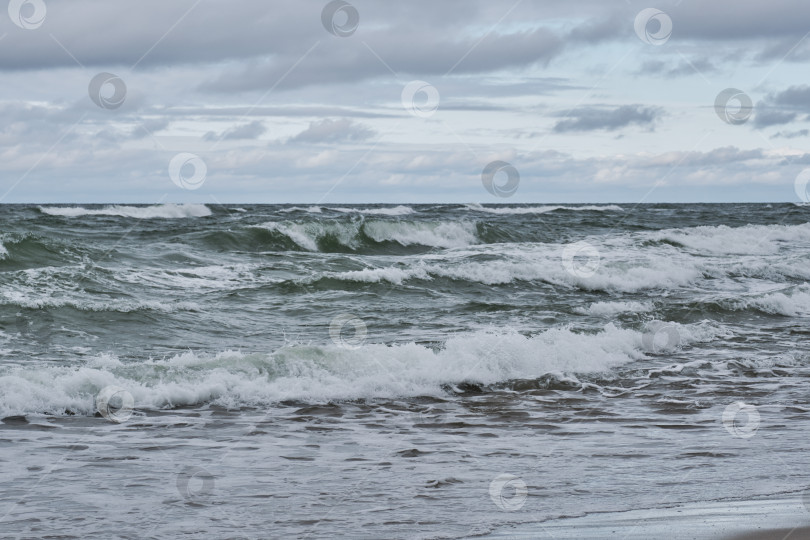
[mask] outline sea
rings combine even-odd
[[[810,207],[792,204],[487,205],[482,204],[376,205],[1,205],[0,219],[0,538],[267,538],[456,539],[509,533],[511,526],[535,527],[541,539],[544,525],[564,517],[648,510],[804,493],[810,485]]]

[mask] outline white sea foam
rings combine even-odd
[[[723,225],[717,226],[703,226],[691,228],[673,229],[649,233],[650,238],[659,241],[670,241],[700,253],[709,254],[765,255],[777,253],[781,247],[791,248],[794,242],[810,243],[810,222],[799,225],[750,225],[734,228]]]
[[[322,213],[322,208],[319,206],[311,206],[306,208],[294,206],[295,207],[285,208],[280,210],[280,212],[285,213],[301,212],[314,213]]]
[[[606,205],[598,206],[594,205],[578,206],[564,206],[560,205],[548,206],[499,207],[486,207],[476,202],[465,205],[469,210],[494,214],[540,214],[557,211],[597,211],[601,212],[616,211],[623,211],[622,207],[615,205]]]
[[[7,249],[1,242],[0,245],[0,260],[5,259],[7,258],[9,254]]]
[[[476,231],[474,223],[464,222],[421,222],[385,221],[370,221],[365,223],[364,229],[367,236],[378,242],[389,241],[394,241],[404,245],[419,245],[445,248],[464,247],[477,243]]]
[[[261,225],[265,229],[278,232],[286,236],[302,248],[309,251],[318,251],[317,240],[324,232],[324,226],[318,223],[307,223],[303,224],[293,223],[268,222]]]
[[[388,282],[399,285],[405,281],[411,279],[433,279],[424,268],[408,268],[386,267],[384,268],[369,268],[357,271],[339,272],[334,272],[326,274],[327,277],[348,281],[371,283],[375,283]]]
[[[735,302],[738,309],[745,309],[753,307],[767,313],[795,317],[801,316],[803,317],[810,316],[810,285],[804,284],[786,293],[782,292],[771,293],[755,298],[750,298]]]
[[[181,301],[177,302],[169,301],[148,300],[142,301],[119,299],[102,301],[89,299],[85,296],[71,297],[52,297],[47,289],[36,291],[30,288],[26,289],[19,288],[15,290],[0,290],[0,304],[9,305],[32,309],[52,309],[67,307],[82,311],[111,311],[125,313],[141,311],[152,311],[166,313],[172,313],[180,311],[201,311],[201,307],[196,302]]]
[[[193,267],[179,268],[171,270],[154,270],[144,271],[140,270],[121,272],[115,276],[118,281],[135,285],[149,284],[174,290],[192,291],[207,290],[231,290],[248,286],[259,281],[263,283],[273,282],[272,278],[265,277],[259,278],[256,273],[260,265],[248,264],[233,264],[231,265],[212,265]]]
[[[613,301],[611,302],[600,302],[594,303],[586,308],[576,308],[574,311],[581,314],[599,316],[611,316],[623,313],[646,313],[654,310],[654,306],[652,302],[620,301]]]
[[[436,350],[414,343],[399,345],[368,344],[357,349],[344,349],[333,346],[287,346],[269,354],[245,354],[237,352],[224,352],[212,357],[186,353],[167,359],[130,364],[108,355],[96,357],[77,366],[0,366],[0,416],[43,413],[62,414],[67,410],[83,414],[93,414],[93,397],[105,386],[114,385],[131,392],[139,409],[193,405],[210,402],[230,407],[261,405],[291,399],[319,402],[336,399],[389,398],[425,395],[444,395],[443,385],[465,382],[492,384],[518,379],[534,379],[549,373],[584,373],[605,372],[644,356],[642,333],[608,324],[597,334],[577,333],[565,328],[551,329],[531,337],[515,333],[478,332],[450,338],[442,349]],[[717,330],[700,325],[678,326],[682,346],[712,338]]]
[[[92,215],[127,217],[131,218],[144,219],[166,218],[168,219],[177,218],[205,217],[213,214],[205,204],[162,204],[142,207],[112,205],[103,208],[65,207],[39,207],[40,211],[49,215],[67,217],[76,217]]]
[[[551,247],[534,253],[527,253],[519,260],[505,257],[501,259],[483,262],[457,262],[449,257],[439,260],[435,257],[422,257],[408,268],[399,266],[346,272],[329,273],[329,277],[350,281],[369,282],[388,282],[399,284],[409,279],[421,279],[442,278],[493,285],[500,285],[523,281],[539,281],[591,290],[615,291],[632,293],[650,289],[679,287],[692,283],[701,276],[700,268],[685,262],[675,266],[666,260],[646,259],[635,261],[631,264],[620,264],[602,265],[597,273],[588,277],[573,276],[566,271],[556,249]]]

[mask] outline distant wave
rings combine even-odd
[[[42,213],[54,216],[69,217],[90,216],[94,215],[105,216],[113,216],[144,219],[167,218],[165,219],[200,217],[210,216],[212,212],[205,204],[185,204],[181,205],[171,204],[162,204],[143,207],[110,205],[103,208],[65,207],[38,207]]]
[[[598,206],[594,205],[582,206],[554,206],[510,207],[486,207],[476,203],[464,205],[470,210],[494,214],[540,214],[557,211],[597,211],[601,212],[614,211],[623,211],[622,207],[615,205]]]
[[[474,223],[460,222],[390,221],[373,221],[344,223],[346,222],[322,221],[294,222],[290,221],[264,223],[259,227],[284,235],[301,248],[310,251],[329,251],[333,248],[340,246],[351,249],[357,249],[372,243],[394,242],[402,246],[421,246],[445,248],[463,247],[478,243]]]
[[[447,386],[467,382],[490,385],[523,379],[536,379],[550,373],[590,373],[605,372],[644,356],[641,332],[608,324],[598,333],[577,333],[565,328],[547,330],[530,338],[517,333],[478,332],[451,337],[439,351],[414,343],[399,345],[368,344],[355,349],[306,345],[287,346],[269,354],[221,353],[213,357],[199,356],[190,352],[167,359],[131,364],[108,355],[93,358],[79,366],[0,366],[0,417],[18,414],[93,414],[93,399],[100,389],[109,385],[119,386],[133,395],[136,408],[161,408],[215,403],[227,407],[253,406],[292,399],[314,402],[368,398],[390,398],[428,395],[445,396]],[[706,325],[675,325],[681,338],[680,347],[714,338],[718,330]]]
[[[314,213],[322,213],[322,207],[318,206],[311,206],[306,208],[295,206],[294,207],[286,208],[279,210],[280,212],[285,213],[303,212]]]
[[[356,213],[366,215],[400,216],[412,214],[417,212],[413,208],[402,205],[394,207],[369,208],[331,207],[333,206],[318,206],[300,207],[296,206],[282,209],[279,212],[286,213],[302,212],[316,214],[321,214],[324,210],[343,213]]]
[[[413,208],[402,205],[389,208],[385,207],[381,208],[356,208],[334,207],[327,207],[328,210],[344,213],[358,213],[372,215],[376,215],[399,216],[412,214],[416,212]]]

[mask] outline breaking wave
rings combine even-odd
[[[725,225],[663,230],[648,235],[652,240],[668,243],[700,253],[719,255],[764,255],[776,253],[783,247],[790,247],[791,242],[810,242],[810,222],[799,225],[750,225],[733,228]]]
[[[268,354],[246,354],[230,351],[211,356],[203,356],[188,352],[167,359],[128,363],[110,355],[96,356],[78,366],[3,366],[0,375],[0,417],[21,414],[93,414],[94,397],[103,387],[115,385],[133,394],[136,408],[165,408],[213,403],[232,408],[255,406],[289,400],[318,401],[446,395],[450,386],[465,383],[496,385],[510,381],[536,379],[550,373],[607,373],[612,369],[644,357],[643,333],[609,324],[596,334],[577,333],[565,328],[551,329],[530,337],[515,332],[502,334],[479,332],[451,338],[438,350],[414,343],[398,345],[369,344],[353,349],[330,346],[287,346]],[[676,325],[681,337],[679,346],[712,339],[717,330],[704,325]]]
[[[394,207],[372,208],[361,208],[357,209],[353,208],[337,207],[328,207],[329,210],[344,213],[356,213],[373,215],[399,216],[412,214],[416,212],[413,208],[402,205]]]
[[[342,222],[311,221],[299,222],[267,222],[258,227],[283,235],[300,248],[309,251],[339,251],[343,249],[356,250],[373,247],[387,243],[393,243],[403,246],[420,246],[440,248],[449,248],[464,247],[478,243],[475,224],[464,222],[387,221],[368,221]]]
[[[98,216],[112,216],[142,219],[170,219],[200,217],[206,217],[212,214],[211,210],[204,204],[162,204],[150,206],[123,206],[113,205],[100,208],[70,207],[60,207],[40,206],[39,210],[44,214],[63,217]]]
[[[564,206],[560,205],[550,206],[532,206],[510,207],[486,207],[476,202],[465,205],[469,210],[494,214],[512,214],[516,215],[527,214],[540,214],[557,211],[590,211],[603,212],[614,211],[619,212],[624,210],[620,206],[614,205],[608,205]]]

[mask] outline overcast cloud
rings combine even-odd
[[[211,0],[134,1],[78,0],[28,0],[19,11],[0,9],[0,66],[5,80],[0,92],[0,197],[3,202],[515,202],[794,201],[794,178],[810,164],[810,87],[806,80],[810,58],[810,2],[795,0],[662,1],[653,6],[645,2],[590,0],[351,2],[238,0],[225,4]],[[481,170],[493,160],[507,161],[520,171],[521,184],[513,197],[504,201],[482,188]],[[183,190],[169,178],[168,163],[179,153],[192,153],[204,161],[208,175],[199,190]]]

